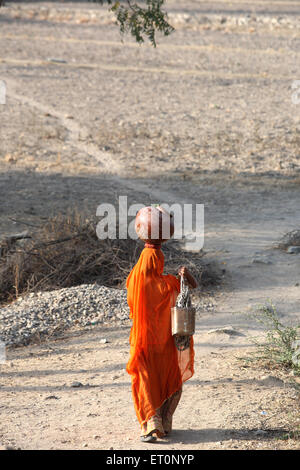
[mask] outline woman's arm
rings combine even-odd
[[[192,288],[196,288],[198,284],[197,283],[197,282],[190,272],[189,271],[185,266],[183,266],[179,268],[178,272],[179,276],[184,276],[187,281]]]

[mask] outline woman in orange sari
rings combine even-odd
[[[189,348],[183,351],[178,351],[171,333],[171,307],[175,305],[176,298],[180,290],[180,281],[174,275],[163,275],[164,257],[159,245],[154,245],[146,243],[138,261],[127,278],[127,297],[130,310],[130,317],[133,321],[130,336],[130,356],[126,370],[131,375],[132,383],[132,396],[137,417],[141,426],[141,441],[146,442],[151,442],[170,433],[172,428],[172,417],[180,399],[182,390],[182,384],[194,374],[194,357],[193,338],[191,338]],[[179,271],[178,275],[184,275],[191,286],[196,288],[196,282],[186,268],[182,267]]]

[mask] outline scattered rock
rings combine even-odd
[[[263,264],[268,265],[273,264],[271,260],[267,258],[257,257],[256,257],[252,259],[252,264]]]
[[[269,387],[282,387],[284,386],[284,382],[280,379],[274,376],[270,375],[266,375],[266,376],[261,377],[260,382],[261,385]]]
[[[47,61],[55,63],[60,63],[64,64],[68,62],[67,61],[63,59],[57,58],[47,58]]]
[[[262,436],[267,434],[267,431],[260,429],[255,431],[254,430],[254,435],[259,436],[261,435]]]
[[[300,240],[300,230],[294,230],[287,233],[282,237],[277,246],[278,248],[286,250],[290,247],[293,246],[299,246]]]
[[[300,246],[289,246],[287,250],[287,253],[292,254],[299,254],[300,252]]]
[[[121,324],[129,322],[129,310],[127,302],[127,293],[125,289],[116,289],[94,284],[83,284],[83,285],[51,291],[32,293],[18,298],[15,302],[0,309],[0,339],[7,345],[26,345],[37,339],[47,338],[47,336],[56,336],[65,330],[75,326],[92,328],[94,324],[116,323]],[[101,345],[109,342],[105,337],[100,340]]]
[[[129,318],[129,308],[127,302],[127,289],[117,289],[95,284],[82,284],[82,285],[50,291],[31,293],[18,298],[15,302],[0,309],[0,341],[4,342],[6,346],[16,345],[20,346],[27,345],[37,340],[40,341],[50,336],[54,337],[73,327],[92,328],[96,325],[106,324],[115,325],[131,325]],[[217,307],[213,298],[197,299],[194,303],[197,313],[201,314],[203,310],[210,311]],[[103,344],[110,343],[107,338],[101,338],[98,343]]]
[[[245,335],[233,327],[231,326],[224,326],[226,327],[222,327],[214,329],[208,331],[208,334],[226,334],[230,336],[245,336]]]
[[[83,384],[82,383],[78,381],[74,381],[71,385],[72,388],[76,388],[83,387]]]
[[[231,28],[240,28],[252,31],[254,26],[263,28],[267,27],[269,30],[285,28],[296,30],[300,28],[299,21],[297,15],[282,15],[270,12],[262,15],[258,13],[250,14],[245,12],[237,14],[224,15],[217,12],[207,15],[202,12],[192,12],[170,11],[169,16],[171,24],[175,24],[181,28],[188,28],[208,30],[213,29],[223,29],[227,31]],[[107,25],[116,23],[116,19],[112,12],[93,9],[74,8],[67,6],[64,7],[62,17],[62,10],[52,5],[49,7],[37,8],[33,4],[27,5],[13,4],[5,12],[5,16],[15,19],[23,19],[39,21],[49,21],[62,22],[70,24],[90,24]],[[61,62],[61,59],[49,59]]]
[[[104,339],[100,339],[99,343],[101,344],[105,344],[109,342],[106,338],[102,338]]]

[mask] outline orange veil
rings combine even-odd
[[[176,298],[180,290],[179,280],[173,275],[163,275],[164,261],[164,256],[160,248],[143,248],[143,250],[138,261],[127,278],[127,298],[130,309],[130,317],[133,321],[130,336],[130,357],[126,369],[132,379],[132,391],[135,410],[139,421],[142,425],[155,415],[156,411],[163,403],[168,398],[181,388],[183,382],[189,379],[194,374],[194,358],[193,339],[191,338],[190,347],[182,352],[177,351],[171,332],[171,307],[175,305]]]

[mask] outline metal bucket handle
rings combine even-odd
[[[182,308],[190,306],[191,302],[190,301],[189,287],[187,283],[186,284],[185,279],[183,275],[181,275],[180,278],[180,292],[177,299],[176,303],[176,307],[177,306]],[[183,296],[185,293],[185,299]]]

